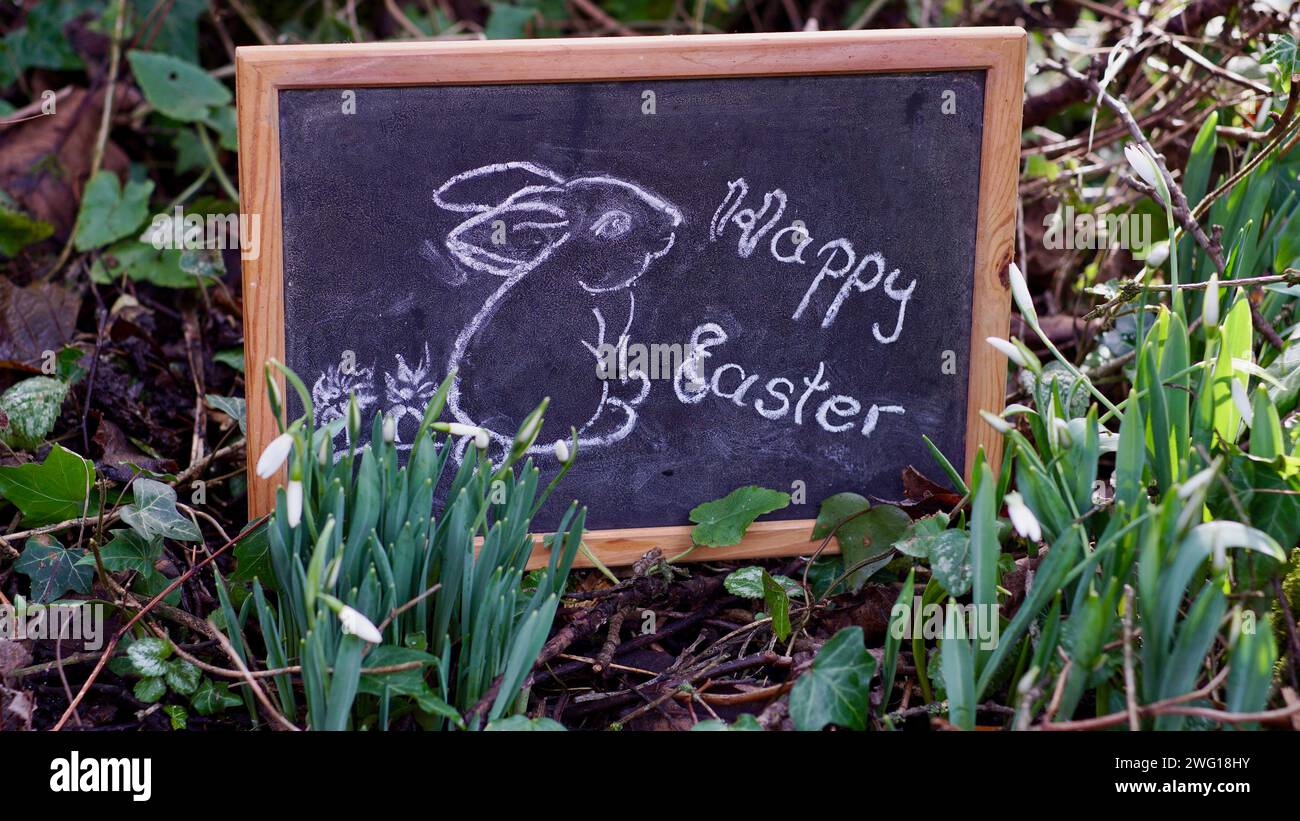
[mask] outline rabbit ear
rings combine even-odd
[[[499,206],[486,210],[471,217],[451,231],[446,240],[446,248],[462,264],[471,269],[506,277],[522,275],[534,269],[570,238],[570,220],[567,211],[555,202],[560,192],[555,188],[534,187],[521,190]]]
[[[507,162],[484,166],[456,175],[448,180],[433,193],[433,200],[438,206],[446,210],[462,213],[481,213],[496,207],[517,193],[529,187],[551,185],[563,182],[563,178],[545,167],[529,162]]]

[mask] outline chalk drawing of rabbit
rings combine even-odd
[[[447,211],[470,215],[446,235],[444,246],[456,263],[472,271],[498,276],[503,280],[456,337],[447,365],[458,373],[448,396],[448,410],[458,422],[484,427],[495,442],[508,448],[519,423],[543,395],[551,396],[546,429],[564,437],[570,426],[577,428],[580,448],[605,446],[623,439],[636,427],[638,406],[651,390],[648,376],[635,372],[610,381],[597,378],[600,345],[627,346],[636,309],[632,286],[673,247],[683,216],[673,204],[633,183],[607,175],[565,177],[531,162],[505,162],[476,168],[450,178],[434,193],[434,203]],[[574,306],[587,307],[595,322],[594,340],[585,338],[583,330],[556,325],[575,315]],[[555,437],[533,444],[530,455],[551,453]]]

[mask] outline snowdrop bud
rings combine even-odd
[[[474,435],[474,445],[480,450],[485,450],[488,448],[490,441],[489,436],[486,430],[480,428]]]
[[[1025,322],[1034,328],[1038,328],[1038,320],[1026,279],[1017,265],[1013,261],[1009,266],[1009,279],[1014,300]]]
[[[559,440],[555,443],[554,452],[556,460],[562,464],[568,464],[571,454],[568,444],[563,440]]]
[[[453,422],[451,423],[434,423],[432,427],[453,436],[462,437],[476,437],[481,429],[476,426]]]
[[[1023,497],[1017,492],[1010,492],[1005,496],[1005,501],[1012,526],[1019,535],[1034,542],[1039,542],[1042,538],[1041,525],[1032,511],[1024,502]]]
[[[986,342],[1003,354],[1011,361],[1020,367],[1027,367],[1027,361],[1017,347],[1009,341],[996,337],[987,337]]]
[[[1159,172],[1153,159],[1141,146],[1131,143],[1125,146],[1124,151],[1127,160],[1130,166],[1139,178],[1158,193],[1164,192],[1164,185]]]
[[[301,521],[303,502],[303,489],[302,482],[298,480],[291,480],[286,490],[286,499],[288,522],[290,528],[296,528]]]
[[[1038,677],[1039,673],[1039,668],[1035,666],[1029,669],[1021,678],[1017,684],[1017,693],[1022,697],[1026,696],[1032,689],[1034,684]]]
[[[1205,295],[1202,313],[1203,324],[1207,327],[1218,326],[1220,307],[1219,280],[1217,272],[1211,275]]]
[[[256,467],[256,474],[261,478],[269,478],[277,472],[285,462],[293,445],[293,435],[287,432],[281,434],[271,441],[259,458]]]
[[[1146,265],[1153,269],[1157,269],[1161,267],[1169,257],[1169,242],[1166,240],[1154,244],[1148,249],[1145,260]]]
[[[349,398],[347,424],[347,429],[349,442],[357,442],[360,433],[361,423],[360,409],[356,397],[355,392],[349,392]]]
[[[323,467],[328,466],[331,454],[331,441],[325,436],[321,436],[317,449],[317,460],[319,465]]]
[[[382,426],[382,436],[385,443],[391,444],[396,440],[397,426],[396,417],[389,415],[383,419]]]
[[[268,377],[265,383],[272,403],[275,408],[283,408],[282,395],[277,380],[270,375],[269,366],[268,367]]]
[[[1231,390],[1232,398],[1237,410],[1248,427],[1253,427],[1253,410],[1246,390],[1240,381],[1235,378],[1231,380]]]
[[[1014,428],[1014,426],[995,414],[990,413],[984,410],[980,410],[980,415],[983,420],[997,431],[1004,434],[1011,432]]]
[[[364,615],[350,606],[344,605],[337,612],[343,633],[356,636],[367,642],[374,644],[380,644],[384,641],[382,635],[376,626]]]
[[[1073,441],[1071,425],[1059,417],[1053,417],[1051,421],[1055,430],[1057,441],[1062,445],[1066,447],[1072,446]]]

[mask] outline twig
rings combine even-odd
[[[1126,705],[1130,730],[1135,731],[1140,730],[1140,724],[1136,692],[1136,681],[1134,663],[1133,611],[1135,606],[1135,595],[1131,585],[1126,584],[1124,588],[1124,611],[1122,620],[1124,677],[1126,693]]]
[[[215,639],[235,665],[253,692],[255,697],[269,718],[282,729],[296,732],[300,729],[287,719],[270,701],[264,690],[251,675],[247,667],[224,634],[213,625],[209,624],[209,634]]]

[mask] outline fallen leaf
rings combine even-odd
[[[15,286],[6,279],[0,279],[0,366],[13,367],[34,371],[39,369],[47,351],[58,351],[73,337],[81,300],[80,294],[53,283],[34,283],[25,287]]]

